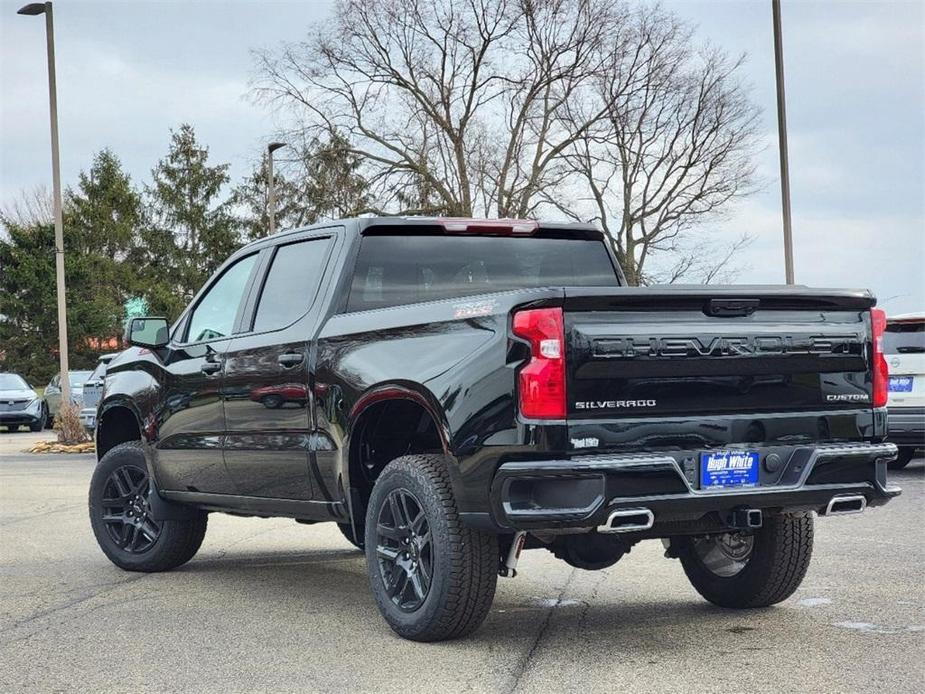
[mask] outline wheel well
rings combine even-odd
[[[394,399],[375,403],[365,410],[354,425],[349,458],[351,497],[355,519],[358,523],[362,524],[368,502],[376,479],[388,463],[401,456],[417,453],[445,453],[444,442],[434,418],[421,404],[409,399]]]
[[[133,412],[125,407],[118,406],[106,410],[101,417],[97,430],[97,438],[96,447],[98,460],[102,458],[107,452],[118,444],[141,439],[141,432],[136,418]]]

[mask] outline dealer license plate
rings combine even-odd
[[[701,467],[701,489],[720,489],[734,487],[752,487],[758,484],[759,454],[755,451],[741,451],[727,450],[727,451],[702,452],[700,457]]]
[[[889,379],[888,388],[890,392],[912,392],[913,388],[913,376],[891,376]]]

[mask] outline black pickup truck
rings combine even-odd
[[[89,492],[90,520],[105,555],[126,570],[163,571],[191,560],[203,540],[209,512],[294,519],[300,523],[336,522],[350,542],[365,550],[371,588],[382,614],[397,634],[419,641],[460,637],[479,627],[491,606],[498,575],[513,576],[521,549],[544,548],[574,567],[591,570],[612,566],[640,540],[662,539],[668,557],[678,558],[695,589],[714,604],[738,609],[771,605],[791,596],[806,572],[812,549],[814,516],[861,512],[900,493],[887,483],[887,465],[897,452],[886,436],[887,367],[880,348],[885,319],[870,292],[789,287],[712,286],[628,287],[608,243],[594,227],[505,220],[380,218],[339,221],[274,235],[245,246],[221,267],[174,325],[155,317],[132,320],[126,337],[133,346],[110,363],[97,419],[97,464]]]

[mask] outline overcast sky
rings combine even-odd
[[[796,272],[797,282],[819,286],[870,287],[891,313],[925,310],[925,83],[924,2],[802,2],[782,0]],[[57,0],[55,10],[63,180],[72,185],[97,150],[109,145],[138,184],[146,181],[155,162],[168,150],[169,128],[190,121],[216,161],[230,162],[235,179],[247,172],[276,126],[271,116],[245,98],[253,68],[249,50],[299,38],[328,13],[330,2],[100,2]],[[783,271],[770,0],[716,2],[677,0],[664,4],[698,27],[698,38],[749,56],[743,75],[753,85],[755,100],[762,106],[766,147],[758,161],[764,189],[733,207],[714,233],[733,238],[745,230],[756,239],[740,256],[736,282],[771,283],[783,281]],[[14,14],[23,1],[0,0],[0,206],[10,203],[21,190],[51,184],[43,20]]]

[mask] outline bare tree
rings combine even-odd
[[[501,216],[526,216],[541,202],[538,193],[559,182],[561,155],[607,112],[604,103],[588,110],[582,122],[564,118],[568,101],[578,98],[592,100],[596,78],[611,56],[624,12],[619,4],[601,0],[341,0],[333,21],[306,42],[285,46],[280,53],[258,53],[259,74],[254,90],[259,100],[294,109],[307,130],[342,132],[371,169],[367,177],[384,204],[417,211],[453,215],[494,214]]]
[[[468,216],[531,217],[554,211],[573,220],[596,221],[609,234],[631,283],[647,282],[646,263],[653,254],[676,252],[692,227],[720,211],[729,200],[750,190],[757,112],[737,79],[740,63],[708,47],[695,50],[690,29],[659,6],[628,6],[617,0],[339,0],[333,19],[304,42],[257,54],[258,72],[253,94],[260,101],[291,112],[301,134],[321,140],[343,133],[351,155],[358,157],[368,191],[369,211]]]
[[[640,8],[633,15],[626,45],[599,76],[600,97],[609,107],[601,127],[589,130],[566,156],[574,171],[583,178],[594,218],[610,236],[630,284],[647,282],[646,263],[654,253],[679,251],[679,244],[694,227],[715,218],[730,200],[749,191],[755,178],[752,160],[756,145],[756,128],[759,113],[736,76],[743,59],[732,60],[713,48],[694,49],[690,30],[672,15],[658,8]],[[670,276],[677,280],[697,267],[703,278],[714,279],[732,256],[711,246],[714,266],[704,254],[707,246],[700,243],[693,254],[682,255]],[[747,238],[734,243],[730,250],[740,250],[747,242]]]
[[[723,243],[700,235],[693,238],[681,237],[663,256],[670,261],[667,266],[653,269],[647,268],[640,278],[640,284],[659,284],[692,283],[700,284],[727,283],[734,281],[742,272],[751,269],[737,264],[733,267],[733,261],[738,253],[751,244],[752,238],[747,234],[741,234],[731,243]]]
[[[39,185],[30,190],[22,190],[15,199],[0,210],[0,220],[4,225],[9,224],[26,227],[44,224],[52,224],[54,219],[52,195],[45,186]]]
[[[323,143],[313,138],[306,139],[303,132],[289,132],[282,136],[290,146],[276,156],[274,178],[275,185],[276,223],[279,229],[295,228],[323,220],[353,216],[368,210],[367,183],[358,171],[362,161],[350,151],[349,143],[338,133]],[[250,175],[246,176],[232,192],[231,200],[238,220],[246,237],[253,239],[265,237],[269,230],[268,205],[268,165],[265,148],[261,148],[261,157]]]

